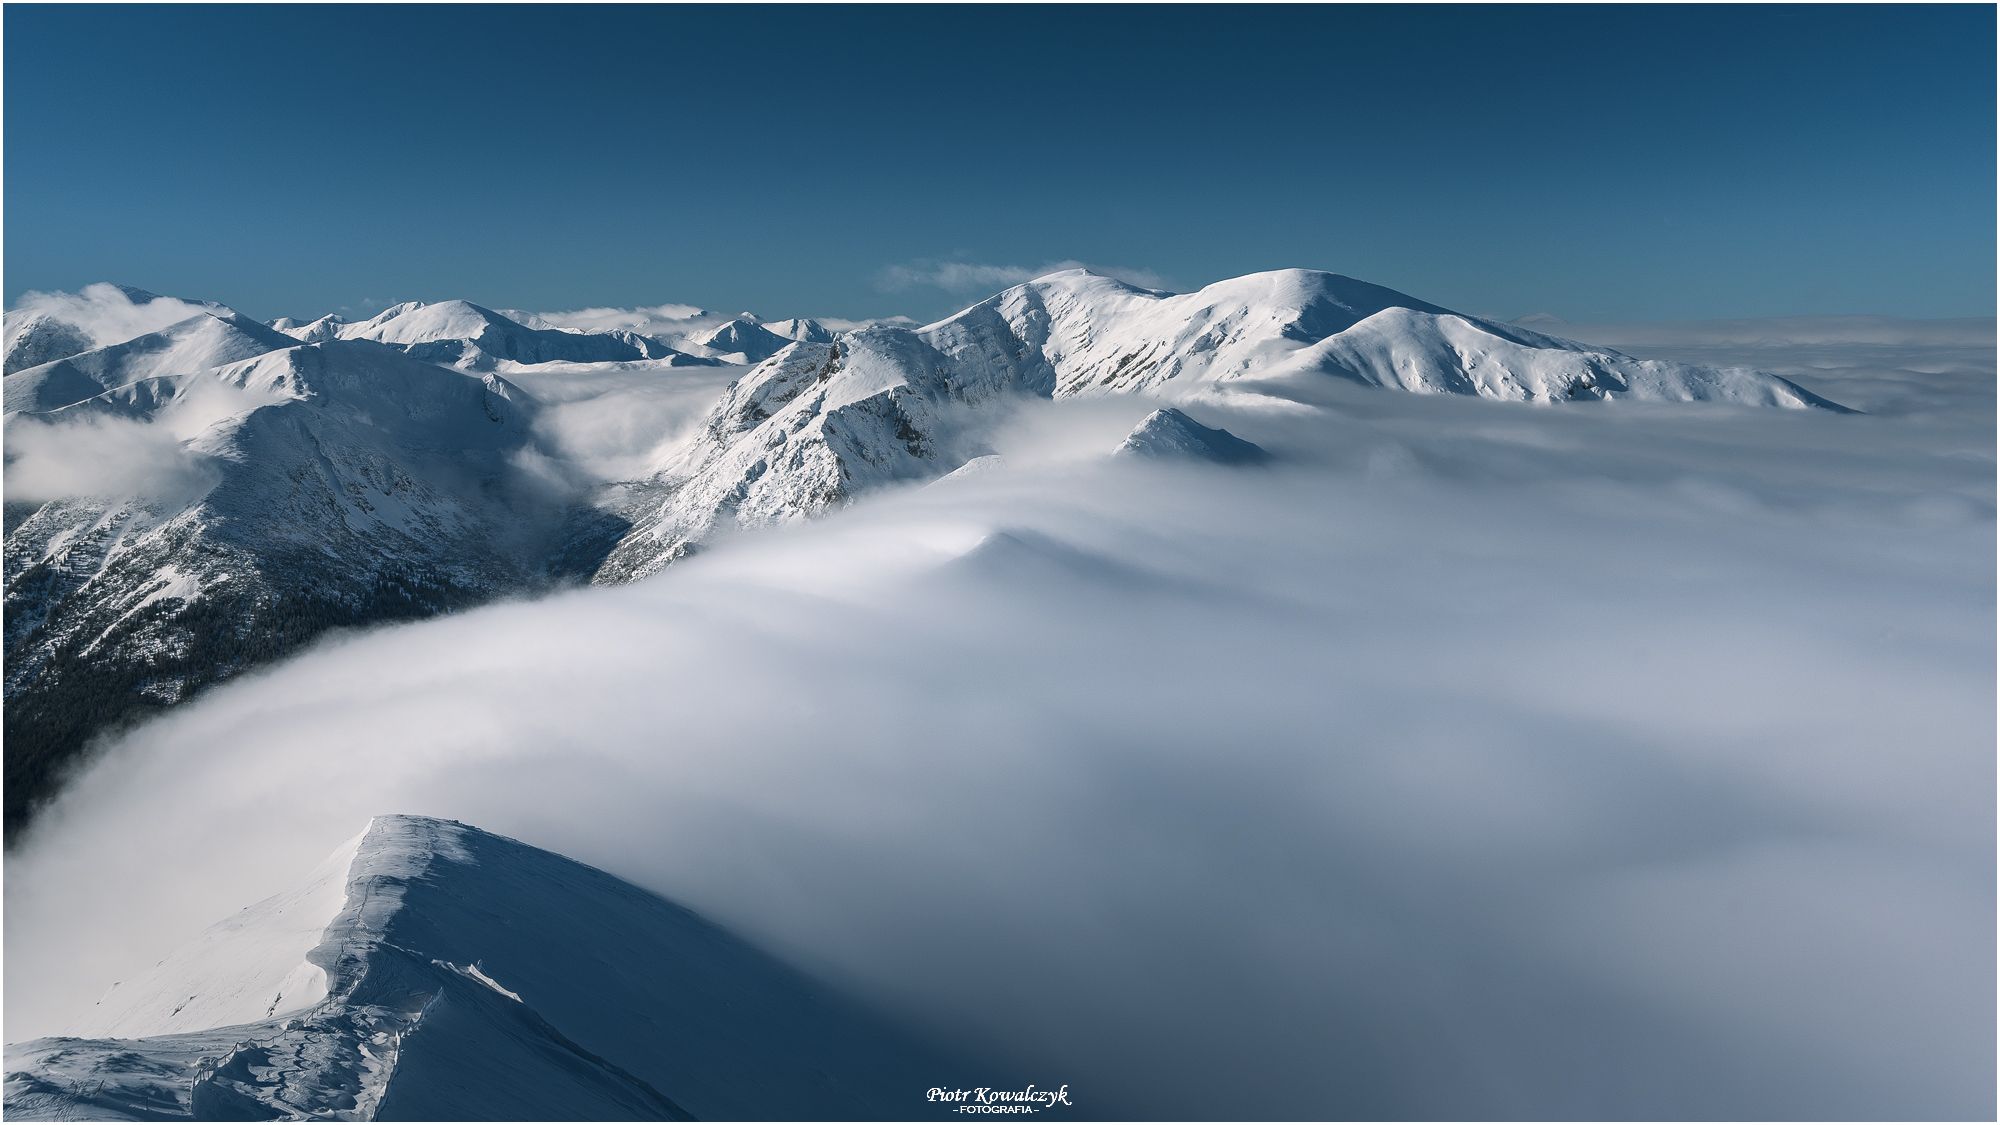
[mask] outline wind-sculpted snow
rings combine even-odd
[[[247,907],[138,978],[115,985],[76,1033],[8,1046],[5,1108],[10,1119],[123,1118],[159,1115],[236,1119],[288,1116],[404,1120],[588,1119],[621,1120],[886,1118],[913,1116],[926,1086],[965,1074],[963,1063],[678,906],[582,864],[456,823],[411,816],[381,816],[310,875],[303,889]]]

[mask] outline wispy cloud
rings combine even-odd
[[[24,292],[5,316],[10,333],[40,315],[78,328],[95,346],[103,346],[158,330],[209,310],[202,304],[171,297],[161,297],[107,283],[92,283],[74,293],[33,291]]]
[[[184,501],[214,483],[205,459],[186,448],[167,427],[114,417],[99,417],[58,424],[37,419],[17,418],[8,422],[7,500],[36,503],[74,497],[134,498],[141,500]]]
[[[954,293],[982,292],[1001,289],[1051,273],[1072,269],[1084,268],[1148,288],[1162,289],[1171,287],[1161,275],[1145,268],[1102,265],[1067,259],[1030,266],[930,259],[921,259],[884,267],[877,276],[878,287],[890,291],[936,289]]]

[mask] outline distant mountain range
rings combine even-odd
[[[719,317],[686,307],[509,315],[464,301],[401,303],[369,319],[255,322],[223,306],[106,285],[43,300],[5,321],[5,405],[10,427],[46,425],[55,441],[119,426],[169,439],[176,485],[108,495],[12,495],[6,501],[6,817],[10,836],[53,791],[93,737],[185,700],[206,686],[283,655],[332,628],[420,617],[572,581],[624,582],[657,572],[723,530],[808,518],[887,484],[935,480],[991,452],[986,437],[1003,404],[1027,398],[1245,393],[1329,379],[1398,391],[1568,406],[1625,400],[1844,410],[1777,375],[1645,360],[1457,312],[1352,278],[1304,269],[1253,274],[1176,296],[1076,269],[1025,282],[931,325],[880,324],[837,333],[818,321]],[[537,431],[538,403],[506,376],[519,372],[635,371],[673,379],[675,367],[746,366],[694,434],[639,477],[582,497],[553,491],[524,465],[561,456]],[[1187,415],[1137,403],[1127,451],[1248,462],[1256,446]]]
[[[985,451],[977,428],[943,421],[944,412],[1018,396],[1054,398],[1335,379],[1414,393],[1464,395],[1518,402],[1703,401],[1786,408],[1846,409],[1774,374],[1642,360],[1451,311],[1365,282],[1318,271],[1288,270],[1235,278],[1184,296],[1150,291],[1081,269],[1021,284],[936,323],[916,328],[879,326],[841,335],[829,343],[796,343],[747,373],[718,401],[700,435],[626,496],[622,513],[634,526],[610,552],[595,580],[621,582],[653,573],[696,546],[720,525],[757,526],[814,514],[883,484],[934,479]]]

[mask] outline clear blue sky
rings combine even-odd
[[[5,11],[5,295],[105,280],[227,302],[258,316],[307,315],[416,297],[534,308],[675,301],[778,315],[938,314],[983,294],[979,269],[955,289],[928,281],[942,263],[1030,267],[1068,259],[1144,272],[1176,288],[1293,264],[1353,274],[1467,311],[1589,320],[1857,312],[1987,316],[1995,301],[1994,9],[1987,7],[957,7],[269,7],[9,6]]]

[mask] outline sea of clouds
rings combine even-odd
[[[1004,469],[874,496],[813,524],[739,536],[654,578],[339,638],[138,729],[104,753],[6,863],[7,1040],[61,1031],[108,986],[256,898],[285,889],[377,812],[451,816],[600,866],[687,905],[908,1019],[1034,1069],[1093,1113],[1207,1117],[1955,1118],[1991,1116],[1994,1084],[1994,370],[1990,340],[1862,346],[1695,343],[1788,375],[1866,415],[1624,403],[1546,408],[1306,383],[1184,405],[1278,455],[1270,470],[1134,463],[1103,456],[1151,405],[1128,399],[1023,406],[996,439]],[[708,391],[656,374],[576,387],[544,424],[600,478],[648,463]]]

